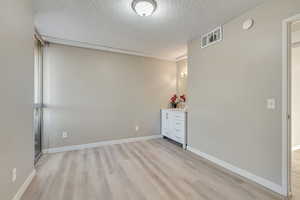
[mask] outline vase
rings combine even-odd
[[[177,108],[177,104],[175,103],[171,103],[171,107],[173,108]]]

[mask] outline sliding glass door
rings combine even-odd
[[[43,48],[41,43],[39,40],[35,40],[34,57],[35,60],[34,65],[34,132],[35,158],[35,162],[37,162],[40,157],[42,153],[42,127],[43,105]]]

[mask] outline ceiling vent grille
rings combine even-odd
[[[222,41],[223,37],[223,33],[221,25],[220,27],[218,27],[210,32],[202,36],[201,37],[201,48],[205,48],[214,44],[218,42]]]

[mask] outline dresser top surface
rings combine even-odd
[[[182,112],[187,112],[187,109],[179,109],[176,108],[172,109],[160,109],[164,111],[169,111]]]

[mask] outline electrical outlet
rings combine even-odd
[[[15,182],[17,178],[17,170],[15,167],[12,171],[12,182]]]
[[[139,126],[136,126],[135,129],[137,131],[139,131]]]
[[[64,131],[62,133],[62,138],[67,138],[68,136],[68,132]]]
[[[276,108],[276,100],[272,98],[273,99],[267,99],[267,108],[273,110]]]

